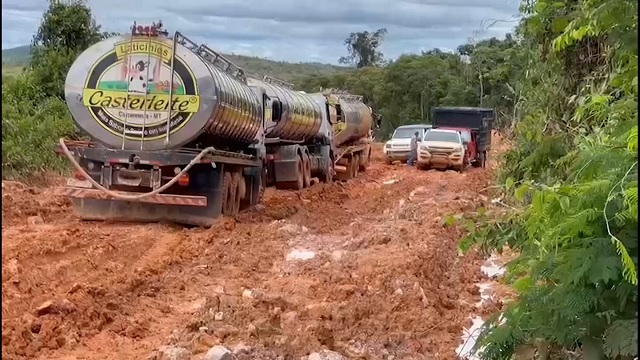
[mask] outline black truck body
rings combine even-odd
[[[491,147],[491,133],[495,119],[495,111],[489,108],[467,107],[437,107],[432,109],[432,120],[434,128],[440,127],[445,128],[457,128],[470,130],[476,134],[477,142],[477,151],[480,153],[487,152]]]

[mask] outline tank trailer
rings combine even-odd
[[[145,26],[134,24],[129,34],[108,38],[88,48],[72,64],[65,81],[65,98],[71,114],[78,128],[90,137],[90,141],[60,141],[57,151],[67,156],[77,172],[57,193],[70,197],[77,216],[90,220],[170,221],[199,226],[210,226],[220,214],[232,216],[259,202],[266,187],[299,190],[309,186],[314,177],[324,182],[354,178],[369,165],[374,121],[374,114],[361,97],[334,90],[310,94],[294,90],[291,84],[266,76],[262,78],[247,76],[243,70],[206,45],[198,45],[179,32],[169,35],[161,23]]]

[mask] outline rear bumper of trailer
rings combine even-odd
[[[81,180],[69,179],[67,186],[63,187],[59,187],[55,189],[55,194],[72,198],[83,199],[111,200],[137,202],[157,204],[168,205],[188,206],[203,207],[207,207],[207,198],[204,196],[182,195],[166,194],[159,194],[146,197],[141,199],[129,200],[123,200],[113,197],[106,193],[98,189],[92,188],[91,184],[85,180]],[[115,193],[126,196],[134,196],[139,194],[134,192],[112,191]]]

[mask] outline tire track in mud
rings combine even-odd
[[[223,219],[211,229],[184,229],[172,225],[80,223],[61,209],[61,199],[34,202],[22,189],[2,191],[17,200],[14,204],[3,202],[3,217],[12,221],[3,230],[3,358],[102,359],[108,354],[123,359],[145,358],[162,345],[182,346],[198,359],[213,345],[246,343],[254,349],[249,358],[273,358],[277,355],[300,356],[329,347],[350,357],[381,358],[390,354],[402,359],[453,358],[463,327],[468,326],[468,316],[479,296],[475,283],[481,278],[479,256],[473,253],[459,258],[455,247],[462,230],[441,227],[441,219],[448,214],[469,211],[487,201],[475,193],[486,186],[491,174],[476,168],[462,174],[435,171],[423,172],[403,166],[391,166],[375,161],[365,175],[347,183],[314,186],[301,192],[267,191],[264,204],[233,219]],[[25,227],[24,214],[40,213],[45,224]],[[49,314],[37,316],[35,310],[48,300],[53,304]],[[293,250],[307,251],[306,260],[290,256]],[[12,216],[11,206],[22,206],[21,215]],[[47,205],[51,206],[55,216],[48,216]],[[37,211],[30,211],[29,204],[37,204]]]

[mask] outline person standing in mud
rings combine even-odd
[[[417,159],[417,150],[419,138],[419,132],[415,132],[410,141],[410,156],[408,160],[407,161],[407,165],[409,166],[413,166]]]

